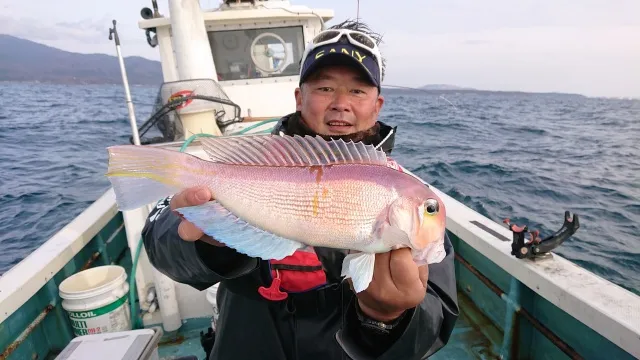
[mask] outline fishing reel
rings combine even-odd
[[[576,232],[580,226],[579,222],[579,218],[577,214],[572,214],[568,211],[565,211],[564,218],[564,222],[561,228],[553,234],[545,238],[541,238],[538,230],[529,231],[526,225],[521,227],[511,223],[508,218],[503,221],[513,233],[512,248],[511,254],[520,259],[527,258],[537,258],[546,255],[552,250],[559,246]],[[529,241],[524,240],[527,234],[529,234]]]

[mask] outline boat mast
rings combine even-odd
[[[198,0],[169,0],[172,37],[172,43],[175,54],[176,63],[179,80],[206,79],[217,81],[217,74],[209,41],[205,26],[203,14]],[[185,139],[194,134],[205,133],[220,136],[221,132],[216,123],[213,109],[194,112],[188,111],[188,107],[180,110],[180,118],[183,128]],[[183,89],[189,91],[193,91],[197,94],[198,89]]]

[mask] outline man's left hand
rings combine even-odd
[[[373,319],[384,322],[390,322],[397,318],[407,310],[415,307],[421,303],[426,294],[428,276],[429,272],[428,265],[418,266],[412,258],[411,249],[403,248],[384,253],[376,254],[374,273],[372,281],[367,289],[357,294],[358,303],[363,313]]]

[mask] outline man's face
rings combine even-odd
[[[301,112],[304,123],[313,131],[322,135],[344,135],[366,130],[375,125],[380,110],[384,102],[384,98],[378,94],[378,88],[367,81],[363,74],[348,66],[325,66],[312,75],[295,91],[296,103],[296,110]]]

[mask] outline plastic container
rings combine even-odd
[[[163,330],[157,326],[152,328],[112,333],[80,336],[73,339],[57,357],[55,360],[84,360],[86,359],[97,360],[159,360],[158,345]]]
[[[114,265],[106,265],[84,270],[73,275],[64,280],[59,286],[59,293],[62,300],[62,307],[66,310],[71,321],[75,336],[125,331],[131,329],[130,312],[128,297],[129,286],[126,273],[123,267]]]

